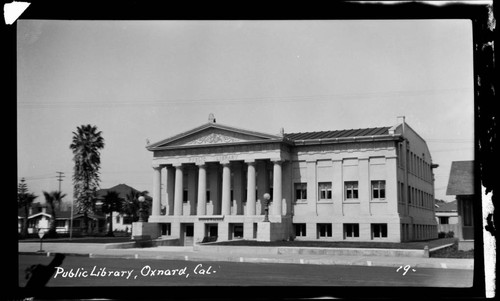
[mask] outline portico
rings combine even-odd
[[[205,237],[213,235],[217,228],[217,240],[225,240],[231,237],[256,238],[256,224],[263,221],[264,214],[263,195],[268,192],[272,197],[269,209],[269,220],[277,224],[289,219],[291,194],[284,198],[282,174],[290,159],[283,137],[235,129],[210,122],[203,127],[181,136],[171,138],[147,147],[154,152],[153,167],[153,196],[152,213],[149,219],[149,223],[169,224],[170,236],[182,238],[185,234],[184,225],[190,224],[194,226],[194,242],[200,242]]]

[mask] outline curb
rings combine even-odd
[[[73,256],[93,258],[106,258],[129,259],[145,259],[168,260],[203,261],[214,261],[250,263],[267,263],[290,264],[328,265],[361,266],[368,266],[389,267],[396,268],[408,265],[395,262],[381,262],[363,259],[357,260],[342,261],[331,259],[318,259],[296,258],[277,258],[255,257],[232,256],[222,257],[205,257],[182,255],[154,255],[124,254],[120,255],[114,254],[73,253],[57,252],[18,252],[19,255],[35,255],[48,257],[56,253],[60,253],[69,256]],[[472,270],[475,264],[432,262],[423,262],[410,265],[415,268],[426,268],[453,269]]]

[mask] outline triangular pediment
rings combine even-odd
[[[277,135],[273,135],[240,129],[213,123],[210,123],[205,125],[161,141],[148,146],[148,149],[153,150],[168,147],[181,147],[185,146],[187,147],[201,145],[212,145],[227,144],[251,142],[267,141],[279,139],[283,138]]]

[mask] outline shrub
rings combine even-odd
[[[448,233],[446,233],[445,238],[453,238],[454,236],[454,232],[452,231],[448,231]]]
[[[445,232],[439,232],[438,234],[438,238],[445,238],[446,234]]]

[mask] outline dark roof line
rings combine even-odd
[[[388,135],[390,127],[377,127],[375,128],[371,128],[349,129],[344,130],[324,131],[307,132],[289,133],[285,133],[284,136],[289,139],[294,140],[307,140],[318,139],[335,138],[358,137],[375,136],[384,135]]]

